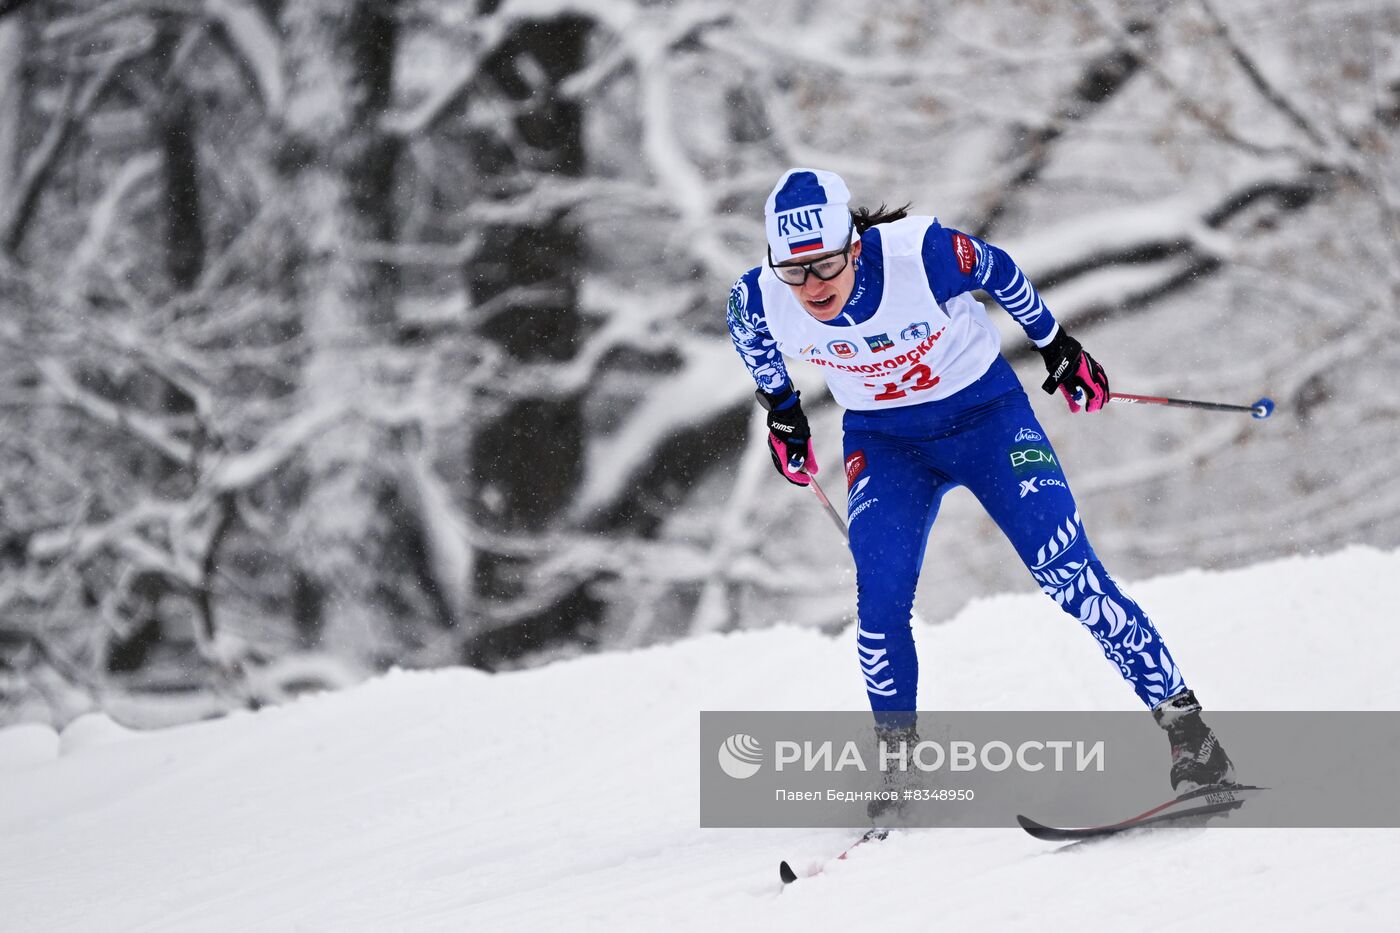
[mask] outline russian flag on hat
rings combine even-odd
[[[765,206],[765,222],[767,239],[774,263],[780,263],[802,255],[836,251],[843,248],[852,230],[849,209],[850,194],[845,182],[835,173],[811,168],[793,168],[784,173],[770,194]]]

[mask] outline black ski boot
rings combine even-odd
[[[919,777],[913,759],[914,748],[920,741],[915,724],[894,728],[876,728],[876,753],[873,760],[878,764],[881,760],[881,751],[886,748],[892,755],[899,751],[903,742],[905,767],[901,770],[898,759],[891,758],[882,770],[880,787],[876,788],[883,796],[867,803],[867,814],[873,823],[897,823],[907,809],[903,791],[919,786]]]
[[[1201,718],[1201,708],[1192,691],[1186,690],[1163,702],[1153,709],[1153,715],[1157,723],[1167,732],[1171,746],[1172,761],[1170,778],[1173,789],[1180,794],[1210,785],[1234,783],[1234,769],[1232,763],[1210,727]]]

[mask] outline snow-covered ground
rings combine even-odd
[[[867,847],[784,890],[776,877],[780,858],[806,871],[850,841],[851,830],[703,830],[698,827],[698,712],[705,709],[864,709],[852,638],[781,626],[492,676],[467,670],[391,674],[363,686],[260,712],[153,732],[131,733],[101,716],[84,717],[57,735],[44,726],[0,730],[0,928],[6,931],[763,929],[838,930],[1394,929],[1400,912],[1400,830],[1179,830],[1058,851],[1015,830],[919,830]],[[1400,552],[1353,549],[1325,557],[1287,560],[1227,573],[1193,572],[1127,586],[1161,626],[1188,678],[1209,707],[1235,709],[1398,709],[1400,685],[1391,668],[1400,646],[1386,581],[1400,577]],[[1037,593],[976,601],[948,625],[920,628],[923,707],[969,709],[1132,709],[1136,701],[1078,626]]]

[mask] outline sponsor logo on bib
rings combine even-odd
[[[865,341],[873,352],[879,353],[894,347],[894,342],[884,333],[865,337]]]

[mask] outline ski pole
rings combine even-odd
[[[803,471],[809,478],[809,485],[844,538],[849,539],[847,526],[822,489],[814,475],[804,469]]]
[[[1111,393],[1108,400],[1133,404],[1146,404],[1192,408],[1216,411],[1251,413],[1254,418],[1263,420],[1273,413],[1275,406],[1272,400],[1265,397],[1248,406],[1213,402],[1117,393]]]

